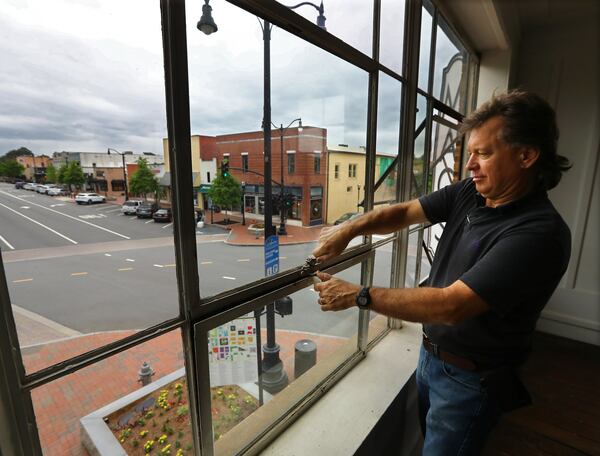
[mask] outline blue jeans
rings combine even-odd
[[[487,437],[501,415],[498,402],[494,397],[490,397],[487,390],[482,384],[479,373],[463,370],[442,361],[421,347],[416,377],[419,399],[419,411],[424,438],[423,456],[480,455]]]

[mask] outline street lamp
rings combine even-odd
[[[265,20],[261,23],[264,45],[264,88],[263,92],[264,100],[263,108],[264,176],[264,197],[265,201],[264,210],[264,238],[266,242],[269,237],[276,234],[272,222],[272,174],[271,151],[271,100],[270,71],[270,34],[272,26],[269,21]],[[263,347],[263,357],[261,377],[263,387],[272,393],[276,393],[283,389],[288,383],[288,379],[279,356],[280,348],[275,339],[275,305],[272,303],[266,306],[267,334],[267,342]],[[212,9],[208,4],[209,0],[205,0],[202,17],[197,27],[206,34],[218,31],[210,13]],[[294,9],[304,5],[314,6],[319,13],[317,20],[317,25],[326,31],[323,1],[319,6],[310,2],[303,2],[287,8]],[[205,30],[200,26],[214,24],[214,29],[209,28]]]
[[[209,4],[209,0],[205,0],[205,4],[202,7],[202,15],[200,19],[197,24],[197,28],[201,31],[207,35],[211,34],[218,31],[218,28],[213,19],[211,13],[213,8]]]
[[[109,156],[112,150],[113,151],[120,155],[122,159],[123,178],[124,184],[125,201],[129,200],[128,199],[128,193],[127,180],[126,173],[125,158],[125,154],[120,152],[115,149],[111,148],[107,148],[107,152]]]
[[[289,127],[296,122],[299,122],[298,130],[299,134],[303,130],[301,118],[297,118],[290,122],[287,127],[284,128],[282,123],[278,128],[274,123],[271,123],[274,127],[279,129],[280,135],[280,157],[281,161],[280,180],[280,226],[278,230],[278,235],[287,235],[285,224],[285,209],[284,188],[285,190],[284,181],[284,150],[283,143],[285,130],[286,132]]]

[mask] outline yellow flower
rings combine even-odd
[[[163,435],[159,437],[158,442],[161,444],[163,444],[167,439],[168,438],[166,434],[163,434]]]
[[[139,434],[141,437],[145,437],[148,433],[150,431],[146,430],[142,430]]]

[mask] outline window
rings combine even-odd
[[[164,46],[160,2],[106,0],[108,7],[95,9],[94,2],[56,2],[60,23],[45,20],[47,0],[32,0],[18,14],[51,28],[34,35],[22,21],[14,21],[0,54],[5,61],[7,45],[18,49],[14,67],[16,90],[25,96],[19,118],[40,118],[38,125],[63,124],[71,152],[56,152],[55,163],[93,163],[76,150],[100,150],[108,144],[157,154],[165,153],[160,205],[190,209],[173,211],[177,236],[169,223],[125,219],[119,210],[105,206],[78,208],[68,220],[74,228],[48,242],[44,235],[13,241],[16,250],[68,246],[69,255],[60,255],[61,268],[42,268],[41,260],[7,261],[8,251],[0,258],[9,281],[0,279],[1,297],[57,323],[55,340],[28,339],[45,335],[18,330],[13,338],[9,318],[0,323],[0,345],[15,358],[0,367],[10,378],[14,396],[27,407],[0,405],[0,415],[16,414],[6,435],[39,437],[46,454],[80,454],[79,418],[92,418],[70,397],[76,385],[101,385],[85,391],[96,410],[105,405],[105,392],[111,390],[110,402],[133,392],[141,375],[152,376],[154,385],[162,385],[166,376],[194,373],[196,405],[185,411],[201,431],[198,454],[235,454],[250,442],[238,436],[274,435],[299,403],[308,404],[319,398],[314,386],[333,383],[364,356],[369,338],[385,330],[385,318],[372,318],[384,325],[359,325],[359,312],[319,313],[319,318],[311,318],[316,303],[311,280],[298,270],[315,245],[279,242],[280,264],[264,264],[264,224],[268,212],[274,225],[309,229],[390,200],[376,200],[377,188],[358,179],[358,164],[387,180],[386,195],[396,195],[398,164],[400,117],[410,117],[400,96],[406,76],[401,73],[404,2],[382,0],[380,36],[374,40],[373,2],[357,2],[359,13],[341,0],[326,9],[329,34],[314,34],[307,22],[280,21],[268,6],[260,13],[277,26],[271,37],[271,122],[286,127],[281,140],[275,128],[271,149],[272,197],[283,189],[288,198],[268,198],[261,155],[265,146],[260,120],[263,95],[247,82],[263,80],[263,33],[247,2],[211,2],[214,20],[220,25],[216,37],[203,35],[196,27],[204,2],[186,0],[186,23],[164,21],[164,34],[169,44],[187,42],[187,59],[174,58],[172,47]],[[444,35],[432,51],[431,88],[419,93],[419,121],[431,121],[415,134],[420,151],[417,178],[421,190],[431,181],[446,183],[449,170],[436,165],[439,158],[453,164],[461,161],[453,119],[442,109],[460,94],[457,109],[464,105],[467,72],[444,78],[445,56],[464,52],[444,20],[435,20],[427,33]],[[370,286],[369,269],[383,286],[389,284],[395,249],[380,243],[375,257],[361,238],[335,264],[338,277]],[[213,168],[218,175],[220,161],[240,155],[244,175],[245,194],[230,186],[233,202],[217,204],[203,191],[201,173],[209,184]],[[241,250],[225,244],[202,226],[193,206],[211,223],[240,222],[242,200],[246,225],[234,223],[228,228],[255,226],[260,243]],[[270,362],[266,321],[273,316],[275,306],[275,336],[285,382],[273,384],[262,364]],[[98,18],[98,23],[126,24],[134,10],[142,18],[134,36],[124,27],[94,27],[92,44],[81,29],[81,16]],[[130,207],[143,206],[144,192],[135,193],[112,169],[105,174],[115,192],[129,191]],[[75,101],[65,107],[48,98],[41,101],[50,108],[40,112],[28,94],[44,94],[44,85],[57,88],[55,95]],[[233,421],[213,416],[212,408],[235,411],[251,404],[235,435],[229,430]],[[406,283],[413,284],[425,270],[420,254],[408,256]],[[297,346],[305,341],[319,360],[296,366],[292,358]],[[429,246],[438,233],[414,231],[410,235],[411,254],[424,239]],[[82,57],[76,62],[54,52],[56,36],[67,36],[65,49]],[[328,145],[340,145],[331,174],[328,150],[323,174],[319,151],[327,151]],[[178,19],[184,11],[177,2],[161,2],[166,17]],[[366,143],[387,157],[377,169],[377,157],[366,167]],[[132,177],[139,153],[121,150]],[[35,413],[37,432],[22,428],[31,405]],[[24,144],[38,139],[40,129],[23,126]],[[137,106],[141,124],[153,126],[139,130],[127,116]],[[51,408],[50,392],[61,389],[60,408]],[[314,22],[314,9],[301,7],[293,11]],[[91,122],[81,122],[77,107],[86,104]],[[71,215],[72,205],[57,207],[51,216]],[[140,251],[140,240],[153,239],[151,253]],[[89,94],[101,90],[103,103],[89,103]],[[66,89],[59,83],[66,72],[75,76]],[[380,62],[372,56],[372,42],[380,43]],[[189,99],[182,100],[178,87],[189,84]],[[124,56],[117,70],[109,57],[116,54]],[[242,397],[242,403],[227,404],[229,393]],[[42,63],[30,50],[42,50],[48,58]],[[26,369],[23,379],[13,367],[22,361]],[[102,253],[90,252],[88,243],[102,245]],[[380,97],[368,93],[377,78]],[[49,150],[62,150],[64,143],[48,143]],[[347,13],[360,18],[359,33]],[[69,430],[65,438],[56,439],[56,429]],[[411,50],[421,35],[407,37]],[[67,3],[83,14],[71,17]],[[60,289],[45,286],[50,281],[66,285]],[[41,78],[19,77],[36,70]],[[96,191],[104,189],[107,181],[96,181]],[[288,272],[269,279],[268,274],[279,270]],[[104,136],[104,126],[119,135]],[[250,412],[262,408],[260,421]],[[349,181],[340,174],[347,164]],[[118,380],[118,390],[105,379]],[[116,108],[107,116],[105,104]],[[19,46],[26,39],[33,41],[31,46]],[[31,299],[32,290],[44,300]],[[93,158],[103,168],[103,158]],[[179,394],[174,384],[170,396]]]
[[[349,164],[348,169],[348,177],[351,178],[356,178],[357,164]]]
[[[110,181],[110,185],[112,186],[113,192],[124,192],[125,190],[125,185],[123,179],[112,179],[114,180]]]

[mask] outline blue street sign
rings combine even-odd
[[[271,235],[265,240],[264,247],[265,269],[265,276],[270,276],[279,273],[279,252],[278,239],[277,235]]]

